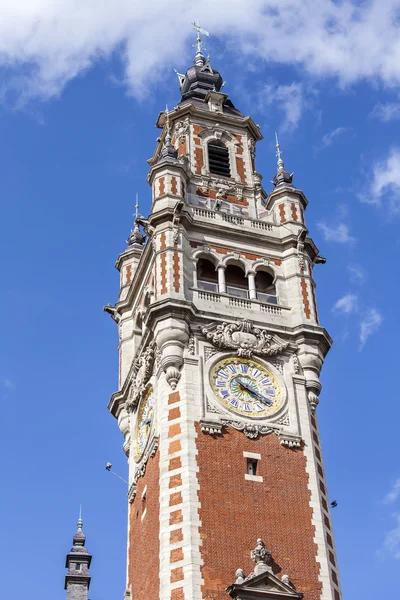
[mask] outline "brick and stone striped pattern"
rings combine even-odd
[[[201,598],[199,564],[193,561],[193,556],[199,552],[200,535],[194,531],[199,527],[197,487],[197,464],[194,439],[195,435],[194,425],[190,418],[187,403],[181,401],[180,392],[169,393],[162,427],[161,456],[162,463],[160,493],[161,552],[160,598],[164,600]]]
[[[315,416],[311,415],[311,422],[313,447],[318,477],[318,486],[321,499],[321,503],[323,511],[323,521],[325,538],[328,548],[328,555],[331,579],[333,584],[334,592],[334,600],[340,600],[341,596],[340,591],[339,577],[337,567],[336,553],[333,538],[332,529],[329,511],[329,501],[326,486],[321,451],[319,437],[318,428]]]
[[[318,549],[316,559],[319,564],[319,580],[322,585],[321,593],[317,600],[341,600],[340,588],[336,566],[331,563],[331,553],[337,565],[334,551],[332,526],[330,520],[326,486],[323,475],[323,465],[318,432],[315,417],[310,414],[310,407],[308,401],[304,378],[296,375],[293,380],[295,386],[294,390],[296,398],[304,443],[304,453],[306,460],[306,471],[308,475],[308,487],[311,496],[310,505],[314,530],[314,541]],[[304,594],[304,600],[308,600],[307,590],[302,590]],[[332,575],[332,568],[335,568],[335,576]]]

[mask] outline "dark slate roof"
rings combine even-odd
[[[223,79],[219,72],[212,68],[209,60],[204,60],[204,64],[200,65],[195,65],[187,70],[182,82],[180,91],[181,93],[181,99],[179,106],[191,104],[204,110],[205,106],[205,100],[208,93],[213,91],[220,92],[223,87]],[[244,116],[239,110],[238,111],[230,100],[226,98],[223,108],[224,113],[231,114],[237,116]]]

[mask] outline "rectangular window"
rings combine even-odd
[[[77,571],[81,571],[81,565],[80,563],[76,563],[75,566],[75,570]]]
[[[258,461],[257,460],[252,458],[248,458],[247,460],[247,464],[248,474],[253,476],[257,475],[257,465]]]
[[[222,143],[215,142],[208,144],[208,149],[209,167],[210,173],[219,175],[227,177],[231,176],[230,170],[230,166],[229,153],[228,148]]]

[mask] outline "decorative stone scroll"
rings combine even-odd
[[[276,356],[282,353],[292,345],[288,342],[285,342],[274,334],[270,334],[266,330],[255,327],[251,321],[245,319],[238,323],[213,323],[208,326],[201,329],[201,332],[212,345],[222,350],[236,350],[239,357],[245,357],[250,358],[253,354],[266,357]]]

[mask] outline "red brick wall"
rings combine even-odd
[[[179,253],[174,251],[173,256],[173,283],[174,289],[176,293],[179,293],[180,289],[180,266]]]
[[[201,141],[199,137],[199,133],[205,129],[201,126],[194,123],[193,128],[193,141],[195,145],[194,151],[195,173],[197,174],[201,174],[201,170],[204,163],[203,150],[201,146]]]
[[[230,194],[225,194],[223,199],[224,201],[243,206],[250,206],[248,201],[244,196],[240,197]],[[196,194],[202,197],[208,197],[214,199],[216,198],[217,192],[216,190],[203,190],[200,188],[196,188]]]
[[[160,584],[159,577],[159,452],[148,461],[145,475],[138,480],[137,492],[134,502],[130,505],[129,516],[129,560],[128,583],[132,589],[132,600],[140,600],[144,598],[155,599],[159,597],[159,588]],[[147,485],[146,499],[143,503],[141,494]],[[143,519],[141,518],[146,508],[146,513]]]
[[[288,574],[298,590],[304,593],[304,600],[319,600],[322,586],[318,580],[319,566],[316,561],[317,547],[313,542],[314,528],[311,522],[310,494],[303,452],[284,449],[275,435],[263,436],[256,440],[250,440],[241,433],[228,427],[223,437],[213,438],[202,433],[198,427],[197,445],[198,449],[200,517],[202,523],[201,532],[202,542],[201,551],[204,563],[202,570],[204,580],[203,599],[226,600],[225,588],[234,581],[234,573],[237,568],[243,568],[247,576],[254,566],[249,557],[250,550],[255,547],[257,538],[261,537],[271,551],[276,564],[273,570],[279,575]],[[242,451],[257,452],[261,454],[257,473],[265,478],[262,483],[244,480],[247,464]]]
[[[296,204],[293,201],[291,204],[291,216],[293,221],[297,221],[299,220],[298,217]]]
[[[303,301],[303,305],[304,313],[307,319],[310,319],[311,315],[311,311],[310,307],[309,298],[307,287],[307,284],[305,278],[301,278],[300,280],[301,288],[301,292]]]
[[[241,182],[245,184],[246,182],[246,171],[244,161],[242,157],[237,156],[236,159],[236,166],[237,172],[240,178]]]
[[[126,280],[125,284],[127,285],[130,284],[130,283],[132,279],[132,265],[128,265],[126,268]]]

